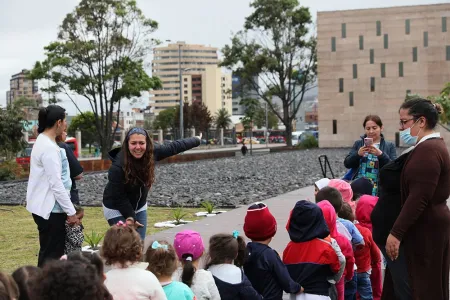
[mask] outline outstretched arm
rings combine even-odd
[[[191,137],[193,138],[188,138],[172,142],[166,145],[154,145],[154,156],[156,161],[162,160],[166,158],[180,153],[191,149],[200,145],[201,137]]]

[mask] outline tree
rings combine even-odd
[[[35,108],[37,107],[37,103],[35,99],[24,97],[26,96],[20,96],[15,99],[14,100],[14,104],[17,107],[23,108],[24,107],[30,107]]]
[[[82,0],[72,13],[67,14],[63,21],[58,34],[58,40],[45,47],[46,57],[44,61],[36,63],[34,68],[31,72],[30,79],[47,79],[52,84],[47,88],[42,90],[53,94],[64,93],[71,101],[82,115],[73,96],[76,95],[88,101],[94,116],[94,123],[101,146],[103,159],[107,157],[107,153],[112,145],[114,134],[119,123],[120,107],[122,100],[141,96],[141,92],[160,87],[162,82],[156,77],[150,78],[143,69],[143,62],[154,44],[154,40],[148,37],[157,29],[157,22],[146,18],[136,4],[136,0]],[[116,129],[112,129],[113,119],[113,113],[117,109]]]
[[[174,107],[163,110],[159,113],[155,118],[153,125],[155,129],[159,129],[163,130],[164,134],[168,129],[172,129],[172,130],[176,129],[175,120],[176,111],[177,111],[175,107]]]
[[[216,115],[214,121],[217,129],[223,128],[222,129],[225,131],[232,123],[231,117],[227,109],[223,108],[216,112]]]
[[[68,128],[68,135],[75,136],[78,129],[81,133],[81,139],[84,144],[89,144],[89,153],[91,153],[91,145],[96,142],[98,142],[97,131],[95,125],[95,118],[94,113],[90,112],[86,112],[76,116],[72,119],[70,124]]]
[[[441,95],[445,96],[445,95],[450,97],[450,82],[446,83],[446,84],[441,92]]]
[[[0,153],[5,156],[9,160],[13,159],[17,153],[24,149],[26,143],[23,138],[23,134],[24,124],[28,124],[24,117],[24,113],[19,106],[13,104],[4,109],[0,109]]]
[[[244,29],[232,37],[230,45],[226,45],[222,50],[224,57],[222,66],[234,69],[234,73],[243,78],[258,95],[262,99],[266,102],[270,109],[282,122],[286,128],[286,137],[288,146],[292,145],[292,124],[303,100],[305,92],[316,86],[316,38],[309,35],[309,28],[312,22],[310,13],[308,8],[300,6],[297,0],[254,0],[250,5],[254,10],[246,19]],[[280,97],[282,105],[280,113],[275,109],[272,103],[272,96]]]
[[[184,129],[187,130],[193,128],[198,132],[206,132],[211,126],[213,119],[209,110],[205,104],[201,102],[194,102],[191,104],[185,102],[183,108],[183,113]],[[175,122],[178,129],[179,127],[179,105],[176,109]]]
[[[439,121],[444,124],[448,124],[450,120],[450,96],[447,96],[444,92],[444,91],[440,94],[442,95],[435,96],[431,95],[426,98],[434,103],[439,103],[443,107],[444,113],[439,116],[440,120]],[[405,98],[405,101],[407,101],[418,98],[423,98],[421,95],[417,94],[407,94]]]
[[[266,125],[266,112],[265,108],[260,106],[257,110],[256,114],[255,115],[255,124],[258,128],[265,127]],[[278,118],[275,113],[274,113],[270,110],[268,110],[267,115],[267,122],[268,128],[266,129],[277,129],[278,127]]]

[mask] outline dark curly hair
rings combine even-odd
[[[145,261],[149,263],[147,270],[151,272],[158,278],[165,276],[172,276],[176,269],[178,265],[178,261],[176,253],[172,245],[165,241],[157,241],[161,245],[166,245],[168,250],[161,248],[153,249],[151,245],[152,245],[153,241],[149,246],[145,255]]]
[[[412,116],[415,122],[416,121],[423,116],[426,120],[426,127],[429,129],[434,129],[439,121],[439,115],[445,112],[444,111],[442,105],[438,103],[433,103],[431,100],[419,98],[416,98],[403,102],[399,110],[399,111],[403,109],[408,110],[408,114]]]
[[[97,271],[97,275],[98,275],[100,279],[104,280],[104,267],[103,262],[101,258],[97,253],[90,252],[84,251],[86,252],[78,251],[73,251],[67,255],[67,260],[74,261],[79,261],[86,264],[91,265],[95,267]]]
[[[138,233],[131,226],[118,225],[114,225],[106,232],[103,244],[101,248],[101,255],[105,260],[105,265],[120,264],[123,268],[129,263],[133,263],[141,261],[143,248],[143,243]]]
[[[239,267],[243,267],[246,259],[247,254],[247,250],[245,241],[243,237],[239,236],[236,238],[230,234],[217,234],[210,237],[209,245],[208,262],[206,266],[206,269],[213,265],[228,263],[234,262],[235,265]]]
[[[138,160],[134,158],[129,150],[128,144],[131,136],[135,134],[141,134],[139,133],[134,133],[129,136],[129,132],[135,128],[131,128],[128,132],[124,141],[122,145],[123,165],[123,170],[125,174],[125,183],[130,183],[136,185],[143,183],[146,187],[150,188],[153,183],[155,178],[154,171],[154,162],[153,149],[154,145],[147,132],[145,135],[146,141],[146,150],[143,156]]]
[[[20,297],[19,296],[18,300],[29,300],[30,298],[30,284],[34,279],[42,274],[42,269],[39,268],[34,266],[24,266],[19,268],[12,273],[12,276],[17,284],[18,285]]]
[[[61,299],[70,300],[96,300],[113,299],[99,278],[95,267],[79,261],[58,260],[48,262],[44,267],[42,274],[33,281],[31,290],[33,295],[33,300],[57,300]]]
[[[19,295],[19,290],[17,285],[15,281],[11,275],[1,272],[0,273],[0,299],[10,300],[11,299],[18,299]]]

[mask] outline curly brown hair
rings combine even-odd
[[[152,246],[153,242],[150,244],[145,255],[145,261],[149,263],[147,270],[151,272],[158,278],[165,276],[170,276],[174,273],[178,266],[178,261],[176,253],[172,245],[165,241],[156,241],[161,245],[166,245],[167,249],[162,248],[153,249]]]
[[[12,276],[8,274],[1,272],[0,273],[0,299],[18,299],[19,295],[19,290],[18,286]]]
[[[242,268],[246,260],[247,252],[246,244],[244,238],[240,236],[236,238],[230,234],[216,234],[211,237],[209,241],[209,246],[208,261],[206,267],[206,269],[213,265],[228,263],[234,262],[235,265]]]
[[[123,267],[126,267],[130,263],[138,262],[142,259],[143,244],[139,234],[132,227],[123,225],[114,225],[106,232],[103,244],[101,248],[101,255],[105,260],[105,265],[119,264]]]
[[[123,170],[125,174],[125,183],[130,183],[136,185],[142,183],[147,187],[150,188],[154,181],[154,169],[155,165],[154,160],[153,149],[154,145],[147,132],[145,130],[146,144],[146,150],[142,158],[138,159],[134,158],[129,150],[128,143],[131,136],[138,133],[128,134],[135,128],[131,128],[127,133],[126,137],[122,145],[123,161]]]

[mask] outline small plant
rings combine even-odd
[[[301,149],[307,149],[316,148],[319,146],[318,143],[317,139],[312,135],[308,135],[304,140],[299,143],[297,147]]]
[[[208,214],[212,214],[214,210],[215,206],[214,205],[211,201],[204,201],[202,202],[201,203],[201,207],[202,207],[206,210]]]
[[[172,212],[172,215],[175,221],[175,225],[178,225],[183,224],[182,220],[185,216],[189,215],[183,211],[183,207],[177,207],[179,208],[175,208]]]
[[[101,240],[103,239],[104,235],[105,234],[99,234],[94,231],[92,231],[91,235],[85,233],[85,240],[89,245],[92,250],[96,250],[100,249],[98,247]]]

